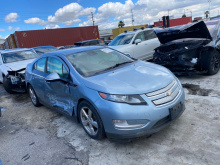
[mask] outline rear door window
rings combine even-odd
[[[52,74],[50,73],[54,73],[54,72],[58,74],[61,78],[68,79],[69,75],[69,74],[66,68],[61,61],[57,59],[52,57],[48,57],[47,64],[47,73]]]
[[[41,58],[43,59],[39,59],[34,65],[34,69],[42,72],[45,72],[45,66],[46,58]]]

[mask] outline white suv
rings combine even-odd
[[[148,60],[153,58],[154,50],[156,48],[161,45],[154,31],[154,29],[148,28],[146,29],[138,30],[134,29],[134,31],[128,32],[125,31],[124,33],[120,34],[115,38],[113,39],[111,43],[109,43],[109,47],[113,48],[124,53],[129,55],[134,58],[144,60]]]

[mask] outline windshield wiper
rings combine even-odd
[[[117,67],[121,65],[134,62],[135,61],[127,61],[125,62],[119,63],[105,69],[94,73],[95,74],[91,74],[93,75],[106,71]]]
[[[115,66],[109,67],[111,68],[115,68],[121,65],[129,63],[132,63],[134,61],[127,61],[125,62],[120,63],[113,65]]]

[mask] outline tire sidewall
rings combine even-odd
[[[103,138],[105,134],[104,131],[104,127],[101,119],[96,109],[87,101],[83,101],[79,104],[78,109],[78,117],[81,124],[86,133],[92,138],[95,139],[101,139]],[[87,107],[91,110],[97,121],[98,127],[98,131],[96,135],[90,135],[84,127],[81,120],[80,112],[82,107]]]
[[[28,88],[28,93],[32,103],[33,103],[34,106],[39,107],[40,105],[38,98],[35,91],[31,85],[29,85]],[[34,93],[36,97],[36,105],[32,100],[30,94],[30,90],[31,88]]]
[[[220,61],[220,56],[218,52],[217,51],[213,51],[211,55],[210,54],[209,62],[209,66],[208,73],[209,75],[213,75],[217,73],[218,73],[220,65],[219,63],[218,67],[219,68],[215,71],[212,70],[211,62],[214,55],[216,55],[216,57],[217,57],[219,62],[220,62],[219,59]]]
[[[9,82],[9,78],[5,77],[3,79],[3,86],[6,91],[10,94],[14,93],[13,92],[12,88],[12,84],[13,83]]]

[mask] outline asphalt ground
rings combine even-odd
[[[37,108],[33,106],[27,94],[9,94],[5,92],[2,84],[0,84],[0,107],[6,108],[2,113],[0,120],[0,159],[3,165],[28,165],[32,164],[65,165],[79,164],[102,165],[120,164],[133,165],[150,164],[159,165],[163,164],[176,165],[215,165],[220,164],[220,72],[213,76],[199,75],[178,77],[183,85],[186,96],[186,109],[182,116],[172,124],[161,131],[149,137],[141,138],[128,143],[119,143],[111,142],[107,139],[97,141],[88,137],[79,123],[73,118],[65,116],[43,106]]]

